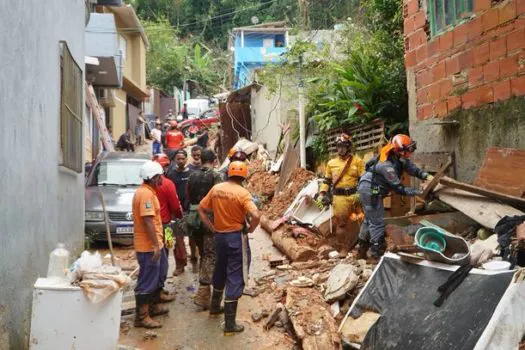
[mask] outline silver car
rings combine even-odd
[[[128,152],[108,152],[100,156],[96,161],[87,177],[85,191],[85,232],[87,237],[95,241],[107,241],[106,227],[100,193],[102,192],[109,219],[109,223],[112,241],[121,244],[133,244],[133,225],[132,202],[135,191],[142,182],[139,176],[139,169],[146,161],[150,159],[148,155]]]

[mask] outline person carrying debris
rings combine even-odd
[[[161,259],[167,259],[164,263],[167,268],[169,266],[168,258],[169,254],[169,249],[173,249],[175,245],[172,224],[172,219],[181,219],[183,215],[182,207],[178,198],[176,188],[173,182],[162,174],[162,181],[160,185],[155,188],[157,197],[159,201],[161,218],[163,226],[164,240],[164,246],[165,254],[162,255]],[[165,154],[158,154],[153,157],[153,160],[161,165],[165,174],[170,162],[168,158]],[[175,296],[167,292],[163,289],[161,293],[161,302],[169,302],[175,300]],[[168,268],[162,270],[162,280],[163,288],[167,278]]]
[[[213,168],[216,156],[210,149],[204,149],[200,157],[202,165],[191,173],[189,177],[187,191],[190,203],[190,211],[188,215],[188,225],[193,232],[192,235],[196,242],[201,256],[199,275],[199,288],[194,298],[194,303],[198,306],[205,310],[209,309],[211,296],[211,289],[212,277],[215,267],[215,242],[214,233],[204,226],[197,211],[197,208],[201,200],[206,196],[213,186],[222,182],[222,177],[220,173]]]
[[[346,227],[349,219],[352,214],[357,214],[361,212],[359,200],[359,196],[357,193],[357,186],[359,179],[364,173],[365,167],[362,159],[351,152],[352,142],[351,136],[343,133],[335,140],[338,156],[327,163],[325,173],[324,182],[320,189],[319,201],[328,206],[332,201],[336,227],[335,230],[339,250],[345,253],[353,242],[348,242],[347,232]]]
[[[203,223],[210,231],[215,233],[216,247],[216,264],[212,280],[213,286],[213,292],[210,307],[210,315],[221,313],[221,301],[224,288],[225,290],[224,314],[225,313],[224,335],[230,335],[244,330],[244,326],[236,324],[236,316],[238,300],[242,295],[244,287],[248,277],[248,269],[251,257],[247,234],[254,232],[260,221],[260,214],[249,192],[241,185],[248,175],[248,169],[246,163],[239,161],[233,161],[228,168],[228,181],[214,186],[202,200],[197,210]],[[213,212],[213,224],[208,216]]]
[[[160,328],[162,325],[150,317],[168,313],[169,309],[164,305],[160,304],[163,284],[162,276],[168,267],[163,243],[163,233],[160,204],[155,192],[156,188],[162,185],[162,178],[163,170],[160,164],[149,160],[141,167],[139,175],[143,179],[143,183],[137,190],[133,198],[132,207],[134,226],[134,246],[139,267],[139,273],[135,290],[136,310],[135,327],[154,328]]]
[[[393,137],[380,151],[379,155],[370,160],[366,165],[366,172],[359,181],[358,191],[365,214],[365,219],[362,224],[359,235],[359,247],[358,252],[359,258],[365,258],[370,247],[372,258],[379,258],[384,254],[386,247],[384,235],[385,228],[383,199],[392,190],[399,194],[409,196],[415,196],[422,193],[418,189],[406,187],[401,183],[401,176],[405,170],[409,175],[425,180],[431,180],[433,176],[419,168],[408,159],[416,149],[416,142],[406,135],[398,134]]]

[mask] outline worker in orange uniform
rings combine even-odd
[[[164,141],[165,145],[164,145],[166,155],[168,155],[169,159],[172,160],[175,153],[177,151],[184,148],[184,136],[181,131],[178,130],[178,123],[175,121],[171,121],[169,124],[169,129],[166,131]]]
[[[247,233],[253,233],[260,221],[260,215],[251,195],[242,185],[248,174],[248,169],[246,163],[239,161],[234,161],[228,167],[228,181],[215,185],[201,201],[197,210],[203,223],[210,231],[215,233],[216,249],[216,260],[215,269],[212,280],[213,292],[210,307],[210,314],[217,314],[222,312],[221,305],[223,291],[225,290],[224,314],[225,313],[224,335],[231,335],[244,330],[243,326],[236,323],[236,318],[238,299],[242,296],[244,287],[248,277],[248,269],[250,261],[250,252]],[[213,223],[211,222],[209,216],[213,212]]]
[[[339,250],[346,254],[351,247],[352,242],[348,242],[348,234],[346,228],[350,216],[361,212],[359,198],[357,191],[357,186],[359,179],[365,172],[365,164],[361,158],[351,153],[352,141],[349,135],[342,133],[336,140],[335,144],[337,149],[337,157],[328,161],[325,172],[324,182],[321,186],[319,199],[325,204],[333,204],[333,209],[336,237]]]
[[[165,258],[167,260],[161,265],[166,268],[161,271],[163,287],[167,278],[169,262],[168,264],[169,249],[173,249],[175,244],[174,241],[172,219],[181,219],[183,216],[183,210],[177,195],[175,184],[169,179],[162,174],[162,183],[156,187],[156,194],[160,204],[161,218],[163,226],[164,240],[164,246],[165,254],[163,254],[161,258]],[[165,154],[158,154],[153,157],[153,160],[161,165],[165,174],[170,162],[168,158]],[[169,302],[175,300],[175,295],[169,293],[164,290],[161,293],[161,302]]]
[[[162,325],[150,317],[169,313],[168,307],[161,304],[161,293],[163,285],[162,271],[168,267],[163,265],[168,262],[163,247],[163,232],[161,216],[161,208],[155,192],[156,188],[162,185],[162,178],[163,170],[160,164],[149,160],[141,168],[139,174],[144,183],[137,189],[133,198],[132,207],[134,226],[134,246],[139,267],[139,273],[135,290],[136,310],[135,327],[160,328]]]

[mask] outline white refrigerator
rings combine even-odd
[[[117,348],[119,335],[121,312],[122,290],[118,291],[102,302],[97,304],[92,303],[85,297],[81,288],[69,285],[57,285],[45,278],[39,278],[34,285],[32,311],[30,345],[30,350],[53,350],[60,349],[91,350],[113,350]]]

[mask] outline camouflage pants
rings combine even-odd
[[[215,251],[215,238],[213,233],[207,232],[205,234],[195,237],[195,239],[201,255],[200,263],[199,280],[200,285],[211,285],[212,281],[212,277],[215,269],[216,258]]]

